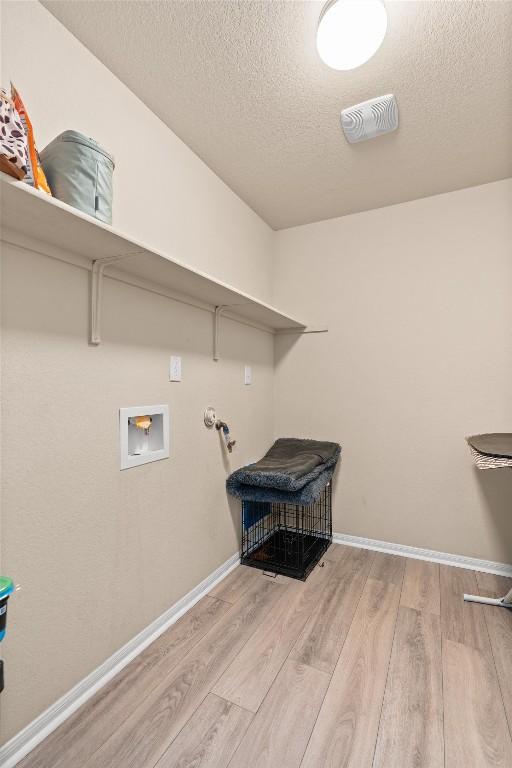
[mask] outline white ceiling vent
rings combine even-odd
[[[394,131],[398,126],[398,105],[393,94],[383,95],[342,110],[341,115],[341,124],[346,138],[349,143],[355,143],[376,137],[380,135]]]

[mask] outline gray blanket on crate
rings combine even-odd
[[[282,438],[277,440],[271,448],[260,461],[237,470],[228,478],[227,489],[229,493],[243,500],[280,502],[295,504],[310,504],[318,499],[323,489],[330,480],[341,452],[341,447],[336,443],[294,438]]]

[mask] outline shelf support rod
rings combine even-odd
[[[213,360],[217,362],[219,359],[219,324],[220,318],[224,311],[228,309],[228,305],[219,305],[215,307],[214,318],[214,329],[213,352]]]
[[[126,257],[127,256],[120,255],[93,260],[92,265],[91,298],[90,296],[90,343],[98,346],[101,342],[101,311],[104,271],[105,267]]]

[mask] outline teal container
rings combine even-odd
[[[0,641],[2,641],[6,632],[7,610],[7,602],[10,595],[14,590],[14,586],[12,580],[6,577],[0,577]]]
[[[40,154],[40,160],[53,196],[58,199],[107,224],[112,224],[113,174],[115,165],[113,157],[93,139],[86,136],[77,131],[67,130],[55,138]]]

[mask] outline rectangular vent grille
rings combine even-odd
[[[394,95],[390,94],[372,99],[341,111],[341,124],[346,138],[349,143],[356,143],[376,137],[380,135],[394,131],[398,128],[398,106]]]

